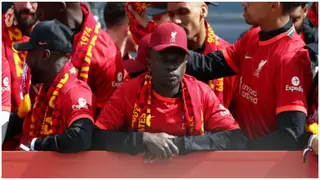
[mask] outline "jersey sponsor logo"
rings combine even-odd
[[[74,110],[78,110],[84,108],[84,109],[88,109],[88,106],[86,100],[83,98],[79,98],[78,100],[78,104],[74,105],[72,105],[72,109]]]
[[[254,76],[259,77],[260,73],[260,72],[265,64],[267,63],[267,60],[261,60],[259,64],[257,69],[256,70],[254,74]]]
[[[243,83],[242,80],[243,77],[241,75],[239,85],[239,92],[242,97],[249,100],[251,102],[255,104],[257,104],[258,100],[258,96],[257,91],[252,88],[249,86]]]
[[[122,72],[119,72],[117,75],[117,82],[113,81],[112,82],[112,87],[118,87],[122,84],[123,76]]]
[[[245,58],[246,59],[252,59],[252,57],[247,55],[246,53]]]
[[[117,76],[118,81],[121,82],[123,77],[122,73],[120,71]]]
[[[8,77],[4,77],[2,81],[2,86],[1,91],[2,93],[6,91],[10,91],[9,80],[9,78]]]
[[[8,77],[4,77],[3,80],[3,86],[5,87],[9,86],[9,78]]]
[[[221,104],[219,104],[219,108],[223,111],[220,112],[221,116],[225,116],[231,113],[230,112],[228,109],[227,109]]]
[[[303,92],[303,90],[302,86],[298,86],[300,85],[300,80],[297,76],[293,76],[295,77],[292,77],[291,82],[292,85],[286,85],[286,88],[285,86],[286,91],[288,91],[295,92],[293,91]]]

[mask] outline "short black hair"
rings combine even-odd
[[[121,25],[124,21],[126,17],[126,12],[125,7],[126,3],[124,2],[107,2],[105,7],[104,10],[104,18],[105,24],[107,28],[110,28],[117,25]]]
[[[281,3],[283,7],[283,13],[286,14],[290,13],[292,10],[296,8],[301,6],[303,8],[309,3],[307,2],[281,2]]]

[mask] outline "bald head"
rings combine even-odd
[[[168,13],[171,21],[179,25],[186,31],[188,40],[190,41],[194,39],[198,36],[201,31],[205,31],[204,21],[208,13],[208,6],[203,2],[172,2],[168,3]]]
[[[205,2],[187,2],[190,3],[192,7],[197,8],[201,8],[203,6],[207,6]]]

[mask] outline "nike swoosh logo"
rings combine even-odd
[[[43,42],[39,42],[39,45],[46,45],[48,43]]]
[[[252,59],[252,57],[246,55],[245,58],[246,59]]]

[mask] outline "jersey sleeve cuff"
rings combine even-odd
[[[94,124],[94,119],[92,115],[86,114],[82,114],[74,116],[73,116],[70,121],[68,125],[69,128],[72,124],[74,122],[79,119],[84,118],[90,119]]]
[[[2,106],[2,111],[12,112],[11,111],[11,107],[7,106]]]
[[[237,73],[239,72],[239,70],[235,63],[233,61],[230,57],[226,49],[224,49],[223,48],[222,53],[228,65]]]
[[[307,117],[307,110],[304,106],[296,105],[285,105],[287,106],[282,106],[277,108],[276,111],[276,115],[278,115],[280,113],[288,111],[299,111],[305,113]]]
[[[102,103],[96,102],[96,107],[99,108],[103,108],[105,104],[106,103]]]
[[[95,123],[95,125],[99,128],[103,130],[107,130],[106,126],[104,126],[98,119]]]

